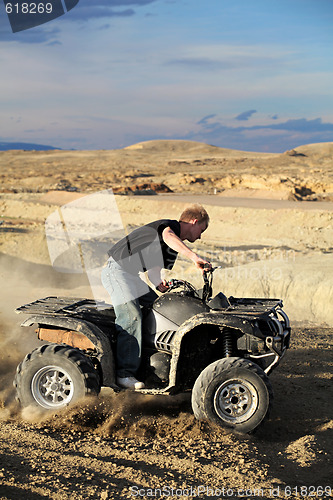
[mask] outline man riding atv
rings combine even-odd
[[[112,303],[79,297],[48,296],[18,307],[15,312],[27,315],[20,326],[33,328],[42,344],[27,354],[17,367],[14,383],[17,399],[23,408],[32,406],[44,412],[56,412],[91,395],[98,395],[102,388],[110,388],[116,393],[123,388],[135,389],[143,395],[173,395],[191,392],[191,404],[194,416],[200,420],[207,420],[242,433],[254,432],[268,418],[272,406],[273,392],[268,375],[277,367],[290,345],[291,327],[281,299],[262,297],[228,297],[221,291],[213,294],[213,272],[221,266],[213,266],[188,248],[184,241],[195,242],[208,226],[209,219],[206,211],[201,207],[196,206],[184,211],[179,221],[166,219],[155,221],[135,230],[111,248],[109,261],[103,272],[103,283],[111,295]],[[198,289],[188,282],[180,279],[162,280],[161,268],[172,269],[178,252],[191,260],[202,271],[203,287]],[[150,289],[139,275],[147,270],[152,284]],[[162,293],[158,297],[154,287]]]
[[[147,271],[150,282],[155,286],[158,291],[163,293],[168,290],[168,286],[161,276],[161,269],[172,269],[178,253],[191,260],[202,272],[205,266],[210,267],[210,263],[196,254],[183,241],[195,242],[207,228],[209,223],[209,215],[201,205],[192,205],[185,209],[178,220],[163,219],[155,221],[136,229],[113,246],[108,253],[110,257],[106,266],[102,271],[102,283],[110,295],[116,316],[115,323],[117,334],[117,383],[121,388],[136,389],[143,389],[145,384],[136,379],[141,360],[142,334],[142,319],[141,306],[153,303],[158,295],[141,278],[139,274]]]

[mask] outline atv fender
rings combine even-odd
[[[110,341],[107,335],[95,325],[90,322],[62,316],[53,317],[42,315],[35,315],[37,316],[32,316],[22,322],[20,326],[33,326],[34,324],[43,325],[48,325],[51,327],[57,327],[81,333],[89,339],[95,347],[97,352],[96,357],[100,363],[103,377],[103,385],[105,386],[112,387],[115,383],[115,363]]]
[[[210,311],[207,313],[200,313],[194,316],[183,323],[176,332],[172,340],[172,354],[169,379],[169,388],[176,386],[176,379],[178,363],[180,355],[182,341],[185,335],[194,329],[195,327],[205,325],[210,325],[222,327],[231,327],[240,331],[246,334],[253,334],[253,327],[250,321],[244,318],[226,315],[220,312],[214,312]]]

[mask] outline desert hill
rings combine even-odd
[[[248,155],[252,157],[265,157],[274,155],[274,153],[261,153],[240,151],[211,145],[195,141],[179,140],[153,140],[136,143],[123,149],[125,150],[141,150],[146,153],[155,153],[159,155],[163,154],[174,155],[184,154],[183,155],[188,158],[192,156],[198,156],[227,157]]]
[[[305,145],[295,148],[295,151],[310,157],[314,159],[316,158],[324,160],[332,161],[333,155],[333,142],[327,142],[325,143],[318,143]]]
[[[158,192],[161,183],[171,191],[194,194],[205,193],[219,194],[223,196],[252,196],[268,198],[303,200],[333,200],[333,143],[314,144],[300,147],[282,154],[246,152],[226,149],[190,141],[158,140],[136,144],[121,150],[79,151],[10,151],[0,152],[1,192],[46,192],[52,190],[91,192],[112,188],[118,193],[126,194],[141,191],[149,190]]]
[[[188,157],[192,155],[209,155],[219,157],[245,157],[257,158],[278,157],[283,155],[296,156],[308,156],[314,158],[327,158],[332,159],[333,155],[333,142],[308,144],[296,147],[293,150],[282,153],[266,153],[229,149],[195,141],[177,140],[151,140],[134,144],[124,148],[125,151],[136,151],[140,150],[146,153],[152,153],[173,155],[184,154]]]

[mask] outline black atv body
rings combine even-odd
[[[181,291],[161,295],[150,307],[143,310],[143,347],[140,379],[145,381],[145,388],[138,391],[147,394],[174,394],[192,390],[192,406],[195,416],[200,419],[207,419],[240,432],[250,432],[259,426],[269,413],[272,397],[272,391],[268,375],[278,364],[289,346],[290,336],[290,322],[283,309],[281,300],[269,299],[227,297],[220,292],[211,300],[213,271],[204,273],[204,288],[199,292],[187,281],[173,280],[169,282],[170,291],[181,287]],[[38,338],[47,343],[28,354],[18,367],[15,382],[18,398],[23,406],[34,405],[46,410],[54,410],[68,405],[86,394],[99,392],[102,385],[117,390],[115,352],[117,337],[114,323],[115,315],[112,307],[87,299],[64,297],[46,297],[18,308],[17,312],[30,315],[21,326],[37,325]]]

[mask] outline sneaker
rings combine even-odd
[[[123,388],[130,389],[135,389],[135,390],[139,389],[143,389],[146,385],[144,383],[139,381],[134,377],[125,377],[123,378],[117,377],[117,385]]]

